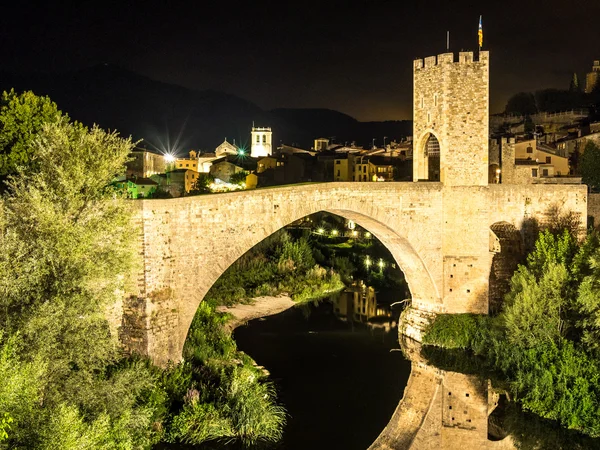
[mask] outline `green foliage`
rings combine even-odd
[[[590,257],[592,273],[584,278],[579,287],[577,299],[577,308],[579,313],[577,326],[581,331],[581,337],[582,343],[588,351],[600,359],[600,254],[597,249],[595,254]]]
[[[508,338],[510,344],[530,348],[542,343],[555,342],[565,333],[565,322],[564,317],[566,293],[568,288],[568,273],[563,264],[550,263],[538,281],[528,268],[520,267],[511,280],[511,292],[507,297],[505,309],[502,315],[504,319]]]
[[[214,181],[214,177],[212,175],[204,173],[200,173],[197,178],[193,186],[188,195],[193,195],[206,194],[211,193],[209,186]]]
[[[588,141],[580,158],[579,167],[583,183],[589,186],[592,191],[597,192],[600,188],[600,148],[594,142]]]
[[[6,128],[0,132],[0,140],[35,156],[35,165],[18,168],[0,202],[0,325],[4,332],[0,340],[0,410],[14,419],[5,443],[12,448],[147,448],[160,439],[160,425],[165,409],[166,395],[159,385],[157,373],[146,361],[122,360],[117,344],[115,331],[106,320],[106,310],[119,300],[127,287],[128,277],[122,275],[135,273],[134,231],[126,204],[109,186],[114,178],[124,172],[124,165],[133,146],[131,142],[95,127],[87,129],[62,117],[50,120],[46,117],[48,109],[56,108],[46,99],[36,99],[27,95],[19,105],[25,105],[27,114],[20,123],[28,125],[35,134],[26,140],[18,139]],[[39,105],[39,111],[30,106]]]
[[[512,96],[508,101],[505,109],[505,113],[511,113],[515,114],[526,115],[535,114],[537,111],[537,107],[535,101],[535,97],[530,93],[521,92]]]
[[[19,95],[12,90],[8,92],[3,92],[0,98],[0,178],[4,179],[8,175],[16,173],[19,168],[26,169],[39,163],[34,161],[36,157],[36,150],[33,144],[38,134],[46,124],[55,123],[66,118],[49,98],[37,96],[29,91]]]
[[[427,329],[423,340],[423,344],[436,346],[449,349],[470,349],[479,338],[481,333],[488,329],[490,317],[472,314],[464,314],[446,315],[442,314],[437,316],[433,323]]]
[[[325,269],[315,263],[312,244],[306,235],[294,239],[286,230],[281,230],[256,246],[236,261],[217,281],[206,295],[205,300],[212,305],[229,305],[249,301],[255,297],[286,293],[298,302],[310,301],[322,298],[342,289],[343,285],[339,276],[335,271]]]
[[[426,344],[443,347],[468,349],[482,357],[489,369],[500,373],[514,397],[524,409],[546,419],[557,421],[564,427],[581,431],[593,437],[600,437],[600,365],[598,344],[600,336],[599,254],[598,235],[592,234],[582,243],[578,244],[568,232],[561,235],[545,232],[540,235],[533,251],[528,257],[526,266],[520,266],[511,280],[511,290],[506,297],[505,306],[501,314],[493,318],[476,318],[466,315],[442,315],[437,317],[424,338]]]
[[[238,440],[247,445],[252,445],[261,442],[277,442],[281,437],[286,418],[284,409],[277,404],[275,390],[249,357],[238,351],[233,339],[223,326],[227,320],[227,316],[216,312],[204,301],[196,312],[184,349],[185,363],[169,369],[163,380],[163,385],[173,400],[171,408],[173,416],[168,428],[167,441],[197,444],[212,440]]]
[[[246,182],[246,178],[249,172],[244,170],[244,171],[237,172],[231,175],[229,181],[232,184],[236,184],[241,185],[241,184]]]
[[[4,441],[9,438],[8,437],[8,430],[10,430],[11,426],[9,425],[13,422],[13,418],[7,413],[4,413],[0,419],[0,442]]]

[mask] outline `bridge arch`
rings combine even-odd
[[[434,298],[441,304],[439,293],[425,264],[408,240],[383,223],[362,213],[346,209],[319,209],[313,213],[324,212],[336,215],[348,220],[351,220],[369,232],[386,247],[405,276],[413,301],[417,303],[427,302]],[[212,286],[233,263],[256,245],[284,227],[311,214],[308,214],[297,218],[274,230],[270,227],[262,230],[261,234],[256,234],[248,244],[238,247],[235,252],[231,253],[224,264],[216,265],[204,284],[209,285],[207,289],[203,290],[202,297],[198,296],[190,301],[190,308],[186,308],[186,314],[181,316],[179,343],[181,347],[176,354],[181,355],[186,338],[194,316],[199,305]]]
[[[441,206],[441,185],[433,183],[415,187],[414,183],[404,183],[405,189],[393,189],[386,183],[340,184],[333,191],[320,185],[298,186],[166,200],[141,200],[142,209],[144,272],[139,293],[124,306],[121,339],[127,350],[149,355],[157,364],[166,364],[168,360],[179,361],[191,321],[206,293],[231,264],[258,243],[290,223],[317,212],[324,211],[352,220],[373,234],[390,252],[404,274],[413,298],[413,305],[426,310],[441,310],[442,302],[439,286],[443,273],[431,269],[441,267],[441,228],[439,214],[433,210]],[[404,208],[405,214],[399,214],[399,208]]]

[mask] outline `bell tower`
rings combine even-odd
[[[272,154],[272,131],[270,127],[254,127],[253,125],[251,135],[251,157],[261,157],[268,156]]]

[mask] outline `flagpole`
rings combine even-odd
[[[449,31],[447,31],[447,51],[449,51]]]
[[[481,51],[483,40],[482,20],[482,15],[480,15],[478,31],[478,34],[479,54]]]

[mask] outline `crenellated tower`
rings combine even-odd
[[[454,53],[446,53],[414,61],[413,72],[414,85],[413,114],[413,181],[439,181],[448,186],[480,186],[488,184],[489,85],[489,51],[481,51],[475,61],[473,52],[460,52],[456,62]]]

